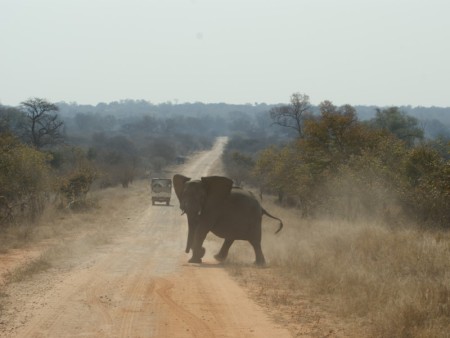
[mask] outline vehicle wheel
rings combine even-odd
[[[157,193],[160,193],[162,191],[163,187],[161,184],[157,183],[155,183],[152,188],[153,191]]]

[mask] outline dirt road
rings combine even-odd
[[[113,242],[73,256],[63,265],[32,277],[30,281],[12,284],[7,291],[11,304],[2,310],[1,335],[7,337],[205,337],[290,337],[288,331],[271,322],[267,314],[250,300],[245,293],[212,258],[220,243],[206,243],[207,252],[202,266],[187,264],[188,257],[184,252],[187,228],[185,216],[181,217],[176,196],[169,206],[151,206],[151,202],[141,201],[148,195],[148,186],[130,191],[138,203],[123,201],[122,208],[128,208],[128,213],[120,209],[111,210],[103,222],[120,222],[124,233],[115,237]],[[224,140],[220,138],[212,150],[196,155],[182,167],[177,168],[182,174],[196,178],[206,174],[219,156],[223,148]]]

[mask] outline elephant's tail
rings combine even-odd
[[[281,231],[283,227],[283,223],[282,220],[270,214],[263,208],[262,209],[262,214],[265,215],[266,215],[271,218],[274,219],[278,220],[280,223],[279,227],[277,231],[274,233],[276,234]]]

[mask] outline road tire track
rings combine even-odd
[[[171,294],[172,290],[174,286],[171,282],[165,279],[161,278],[157,280],[157,284],[156,291],[157,293],[169,308],[168,312],[172,313],[180,319],[190,328],[190,332],[193,337],[205,337],[214,338],[215,334],[206,323],[195,315],[184,308],[172,299]]]

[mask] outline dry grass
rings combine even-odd
[[[143,182],[138,182],[127,190],[120,187],[101,190],[92,193],[90,199],[92,208],[81,210],[75,212],[69,209],[61,210],[51,207],[47,208],[45,213],[38,223],[9,226],[0,233],[0,246],[2,250],[1,254],[7,254],[10,249],[27,252],[27,250],[40,253],[9,271],[4,277],[4,283],[18,282],[30,278],[35,274],[56,266],[59,262],[97,246],[111,243],[114,237],[123,230],[123,225],[132,216],[132,212],[138,207],[148,205],[148,186]]]
[[[238,245],[230,250],[231,264],[227,265],[231,272],[247,285],[256,299],[291,315],[291,321],[300,323],[305,320],[306,313],[301,313],[306,303],[315,308],[317,312],[326,311],[328,318],[336,318],[335,323],[329,323],[330,329],[338,336],[336,325],[341,327],[342,336],[349,336],[351,332],[364,332],[364,336],[385,337],[450,337],[450,233],[441,231],[421,231],[412,227],[393,230],[378,223],[365,221],[353,222],[326,220],[303,220],[292,210],[285,210],[265,201],[264,205],[273,214],[282,217],[286,228],[278,235],[272,235],[275,228],[269,220],[264,221],[263,249],[271,269],[249,269],[247,263],[254,255],[249,245]]]
[[[276,222],[263,217],[263,250],[270,267],[266,269],[255,268],[249,263],[255,256],[248,242],[238,242],[232,246],[226,267],[260,304],[266,307],[278,321],[289,328],[294,336],[377,337],[450,337],[450,233],[442,230],[423,231],[409,224],[399,228],[405,219],[390,219],[390,228],[374,220],[362,220],[350,222],[331,220],[306,220],[294,209],[287,210],[266,199],[262,203],[269,212],[283,219],[285,226],[281,234],[275,235]],[[219,173],[224,173],[220,162],[214,169]]]
[[[5,277],[5,281],[7,284],[10,283],[18,282],[28,279],[26,278],[31,278],[34,274],[42,272],[48,270],[52,265],[52,260],[55,258],[51,254],[50,250],[46,250],[48,251],[43,252],[40,256],[31,260],[25,264],[19,266],[15,269],[7,273]]]

